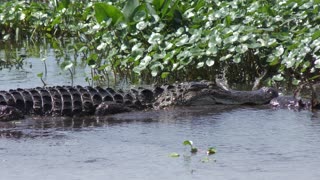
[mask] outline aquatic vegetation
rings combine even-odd
[[[34,1],[5,1],[0,6],[0,38],[4,41],[14,41],[18,42],[22,39],[38,40],[46,38],[55,51],[57,58],[75,66],[78,60],[92,68],[91,76],[87,81],[101,82],[110,81],[110,77],[125,79],[135,82],[141,79],[148,82],[198,79],[214,79],[217,74],[224,73],[230,84],[237,83],[253,84],[256,78],[260,77],[259,82],[271,83],[287,81],[295,85],[319,79],[320,58],[319,49],[320,45],[319,16],[319,0],[310,1],[304,0],[293,1],[289,0],[276,1],[234,0],[236,1],[194,0],[181,1],[173,0],[159,0],[97,1],[83,0],[79,1],[61,0],[50,0],[46,3]]]
[[[210,155],[214,154],[218,151],[213,147],[210,147],[209,149],[208,147],[207,154]]]
[[[180,154],[173,152],[175,153],[172,153],[168,156],[171,157],[175,158],[180,157]]]
[[[209,147],[206,152],[206,156],[201,159],[200,158],[200,162],[206,163],[212,161],[216,161],[216,160],[209,157],[210,156],[214,154],[216,154],[217,150],[213,147]],[[190,152],[192,156],[188,155],[184,155],[184,157],[190,158],[195,155],[197,154],[198,150],[198,148],[194,147],[193,141],[189,140],[185,140],[183,143],[184,146],[190,146]],[[179,158],[180,156],[180,154],[175,152],[169,154],[169,157],[175,158]]]
[[[193,146],[193,141],[187,140],[186,139],[183,143],[183,145],[188,146],[190,146],[191,150],[190,151],[191,153],[195,153],[199,151],[198,150],[197,148]]]

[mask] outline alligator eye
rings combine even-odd
[[[278,96],[278,92],[274,89],[272,88],[268,88],[267,90],[267,94],[268,93],[273,96],[276,97]]]

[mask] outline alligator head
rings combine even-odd
[[[16,108],[12,106],[4,105],[0,105],[0,121],[10,121],[16,119],[20,119],[24,117],[23,113],[19,110]]]
[[[278,92],[274,88],[264,87],[258,90],[254,91],[245,91],[225,90],[216,86],[211,82],[204,81],[200,82],[197,82],[185,84],[182,84],[181,87],[174,91],[175,95],[175,99],[165,98],[169,96],[167,92],[164,96],[156,100],[159,107],[171,105],[182,105],[199,106],[203,105],[226,104],[266,104],[270,102],[270,100],[278,96]]]
[[[186,104],[193,105],[200,105],[223,104],[248,104],[252,105],[257,104],[265,104],[269,103],[272,99],[278,96],[278,94],[276,90],[272,88],[269,88],[265,87],[255,91],[235,91],[233,90],[227,91],[220,89],[215,89],[205,88],[200,90],[187,92],[185,96],[185,100]]]

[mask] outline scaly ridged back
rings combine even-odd
[[[43,88],[39,87],[30,89],[20,89],[5,91],[0,91],[0,105],[9,105],[17,108],[26,114],[66,116],[79,115],[91,115],[95,112],[95,108],[104,101],[112,101],[125,104],[129,107],[141,108],[143,106],[148,106],[152,103],[154,98],[151,90],[144,89],[139,91],[137,90],[131,90],[125,93],[120,91],[118,92],[110,88],[92,87],[88,86],[87,87],[77,86],[74,87],[70,86],[55,86],[53,87],[49,87]]]

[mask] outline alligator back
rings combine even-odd
[[[152,103],[153,99],[153,92],[147,89],[135,90],[130,90],[126,92],[116,91],[110,88],[92,87],[88,86],[84,87],[80,86],[56,86],[52,87],[47,87],[43,88],[39,87],[30,89],[18,89],[6,91],[0,91],[0,105],[8,105],[17,108],[25,114],[48,115],[66,116],[79,115],[90,115],[94,114],[96,107],[103,102],[110,101],[123,104],[129,107],[142,108]]]

